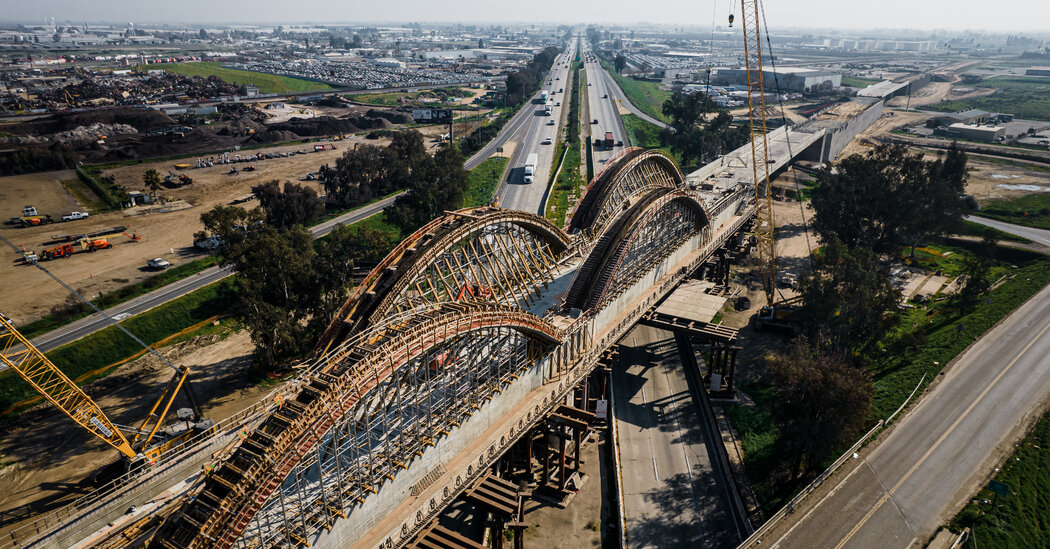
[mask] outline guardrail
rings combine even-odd
[[[926,376],[925,373],[908,397],[897,410],[886,419],[880,419],[878,423],[862,437],[823,472],[770,518],[748,538],[737,547],[741,549],[762,543],[761,538],[770,532],[780,519],[794,511],[795,507],[808,495],[814,491],[843,464],[851,458],[857,450],[905,408],[921,386]]]

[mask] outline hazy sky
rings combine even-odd
[[[52,16],[58,21],[86,22],[101,21],[170,22],[317,23],[414,21],[423,23],[441,21],[488,22],[629,23],[643,21],[710,28],[713,19],[723,25],[730,11],[740,12],[739,0],[570,0],[566,1],[446,0],[327,0],[298,2],[285,0],[185,0],[173,1],[141,0],[4,0],[5,7],[0,12],[0,21],[37,22]],[[770,27],[786,27],[968,29],[998,31],[1050,31],[1050,0],[867,0],[768,0],[765,8]]]

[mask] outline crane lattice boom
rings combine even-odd
[[[744,40],[752,157],[752,168],[755,188],[756,208],[756,221],[755,232],[760,270],[768,306],[773,306],[776,264],[775,253],[774,228],[770,182],[766,119],[766,105],[763,82],[763,67],[760,24],[760,12],[757,0],[741,0],[742,10],[742,24]]]
[[[89,397],[26,338],[18,332],[5,315],[0,314],[0,359],[47,399],[83,427],[130,458],[135,458],[136,454],[127,439],[112,423],[93,400]],[[19,344],[24,348],[17,350]]]

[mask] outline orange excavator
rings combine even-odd
[[[133,242],[139,242],[142,237],[133,231],[129,233],[125,231],[91,237],[81,239],[80,244],[85,251],[92,252],[99,250],[111,248],[113,245],[108,239],[119,236],[125,236]]]

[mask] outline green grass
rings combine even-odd
[[[567,148],[561,171],[551,190],[546,217],[560,227],[564,227],[570,198],[579,196],[583,182],[579,172],[581,161],[581,153],[579,144],[575,143]]]
[[[109,207],[101,198],[80,179],[69,179],[60,182],[63,187],[86,212],[93,214],[108,211]]]
[[[886,337],[881,356],[872,357],[870,367],[873,375],[874,393],[869,424],[888,416],[901,405],[925,374],[922,391],[946,365],[976,339],[1050,282],[1050,260],[1038,254],[1000,248],[997,253],[1000,264],[994,268],[991,278],[996,279],[1004,272],[1010,277],[970,311],[961,311],[950,301],[935,302],[928,307],[905,310],[898,328]],[[776,510],[790,498],[792,487],[778,484],[774,476],[780,457],[776,447],[777,428],[769,412],[776,390],[762,382],[752,382],[741,387],[756,403],[753,407],[736,404],[726,405],[726,413],[745,450],[744,463],[760,503],[768,513]],[[961,247],[929,246],[930,251],[954,251],[947,257],[924,251],[916,252],[920,263],[927,267],[939,267],[948,272],[958,270],[964,257],[973,253]],[[1009,269],[1010,264],[1021,265],[1016,269]]]
[[[92,303],[101,308],[111,307],[147,293],[177,280],[190,276],[218,263],[217,258],[209,256],[167,269],[140,282],[103,294],[99,298],[93,299]],[[27,338],[32,338],[60,327],[80,318],[91,315],[94,311],[84,304],[79,302],[72,306],[61,307],[39,319],[19,328],[20,332]]]
[[[959,532],[965,527],[971,527],[971,534],[965,548],[991,547],[1009,549],[1024,549],[1036,547],[1050,547],[1050,449],[1050,413],[1047,413],[1020,444],[995,477],[996,481],[1006,484],[1009,488],[1007,495],[998,495],[985,488],[952,520],[951,527]]]
[[[229,83],[237,86],[247,83],[256,85],[261,93],[293,93],[315,91],[327,91],[335,89],[326,83],[291,77],[236,69],[227,68],[216,62],[192,62],[186,63],[167,64],[163,66],[164,70],[185,76],[200,76],[206,78],[210,76],[217,76]]]
[[[744,463],[757,498],[766,513],[771,513],[783,505],[791,495],[772,481],[780,457],[776,449],[778,429],[769,411],[776,396],[776,391],[770,385],[759,382],[748,382],[740,389],[754,401],[754,406],[749,406],[737,403],[729,403],[725,405],[725,412],[740,442],[744,455]]]
[[[672,120],[661,112],[662,105],[673,93],[659,87],[658,83],[636,80],[616,73],[612,66],[603,60],[601,65],[611,74],[630,102],[640,110],[657,119],[670,124]]]
[[[152,345],[211,317],[226,314],[230,304],[230,297],[235,290],[233,280],[226,279],[186,295],[120,323],[145,342]],[[48,358],[70,378],[82,383],[104,376],[123,361],[142,351],[141,346],[115,327],[111,326],[47,353]],[[15,374],[9,370],[0,374],[0,411],[10,411],[20,403],[38,395],[31,387]]]
[[[632,145],[634,146],[648,148],[661,148],[659,136],[661,128],[633,114],[626,114],[621,116]]]
[[[928,106],[932,110],[951,112],[975,108],[989,111],[1014,114],[1017,118],[1049,121],[1050,117],[1050,79],[1031,77],[994,77],[981,81],[973,86],[980,88],[993,88],[997,90],[994,95],[946,102]]]
[[[1001,241],[1005,241],[1029,244],[1033,242],[1029,239],[1011,234],[1006,232],[969,221],[964,220],[958,234],[962,235],[978,237],[983,237],[990,232],[995,235],[995,237]]]
[[[848,86],[860,88],[864,88],[868,86],[883,81],[879,79],[864,78],[848,76],[843,76],[841,82],[843,86]]]
[[[492,200],[502,174],[505,169],[509,159],[504,157],[490,157],[471,170],[469,176],[469,187],[464,200],[464,207],[475,207],[489,204]]]
[[[871,418],[885,418],[899,406],[926,373],[924,385],[928,385],[948,362],[952,360],[970,344],[1035,293],[1050,282],[1050,260],[1041,259],[1028,262],[1024,267],[1009,271],[1011,277],[968,312],[962,312],[946,305],[936,305],[925,311],[919,311],[902,326],[909,334],[906,339],[900,339],[886,347],[886,356],[873,362],[872,367],[875,389]],[[1035,254],[1024,254],[1030,257],[1042,257]],[[1016,257],[1025,257],[1019,252]],[[916,345],[906,344],[909,340]]]
[[[977,215],[1019,225],[1043,229],[1050,229],[1050,193],[1045,193],[1032,194],[1008,200],[997,200],[984,205]]]

